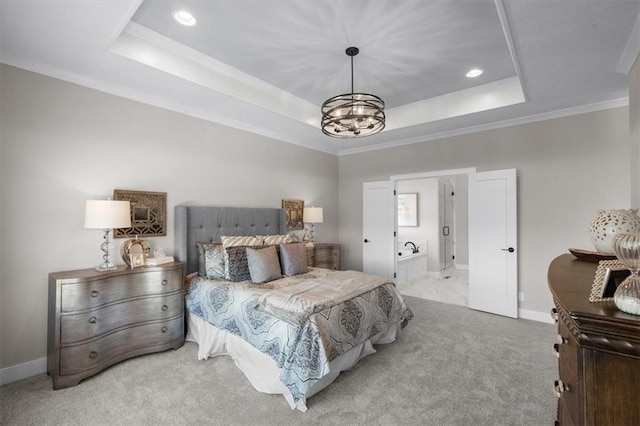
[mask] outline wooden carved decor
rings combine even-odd
[[[114,200],[118,200],[129,201],[131,205],[131,228],[126,228],[114,229],[114,238],[124,238],[133,237],[137,235],[146,237],[159,236],[166,236],[166,200],[167,194],[164,192],[153,192],[137,191],[114,189]]]

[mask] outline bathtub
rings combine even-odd
[[[396,284],[401,285],[420,278],[427,275],[427,252],[422,252],[414,253],[410,250],[400,250],[398,253],[398,257],[396,279]]]

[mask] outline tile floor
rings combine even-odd
[[[468,306],[468,270],[450,268],[442,272],[442,278],[424,277],[404,284],[398,287],[401,294],[447,303],[464,306]]]

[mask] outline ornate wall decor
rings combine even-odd
[[[303,216],[304,204],[304,200],[282,199],[282,208],[285,209],[287,219],[288,229],[291,230],[300,230],[304,229]]]
[[[114,200],[121,200],[130,201],[131,207],[131,228],[114,229],[114,238],[120,238],[133,237],[137,235],[149,237],[156,236],[166,236],[166,192],[153,192],[137,191],[114,189]]]

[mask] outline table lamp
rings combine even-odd
[[[311,224],[310,233],[310,237],[307,236],[306,229],[305,232],[304,240],[309,242],[312,246],[314,242],[315,236],[314,223],[323,223],[323,209],[320,207],[305,207],[303,210],[303,222]]]
[[[104,236],[104,241],[101,245],[101,248],[104,253],[103,258],[103,262],[94,269],[97,271],[109,271],[117,268],[111,261],[110,251],[109,250],[111,245],[110,234],[112,228],[126,228],[131,227],[130,201],[119,201],[107,199],[108,200],[87,200],[85,210],[85,220],[84,227],[91,229],[103,229],[105,233]]]

